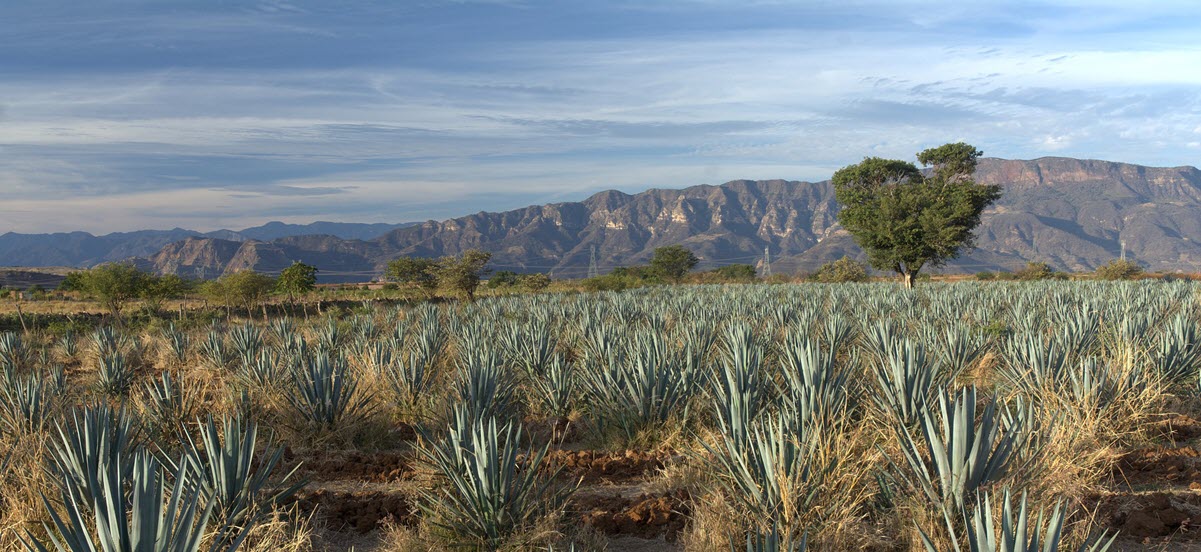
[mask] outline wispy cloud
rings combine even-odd
[[[421,220],[545,201],[575,199],[609,186],[629,190],[754,178],[820,179],[867,154],[904,157],[947,140],[968,140],[990,155],[1023,158],[1054,154],[1166,165],[1194,164],[1201,130],[1201,53],[1194,40],[1201,21],[1189,5],[1059,1],[986,6],[933,2],[729,2],[530,2],[357,3],[337,9],[315,2],[265,2],[233,10],[202,4],[170,8],[151,2],[99,2],[69,9],[35,4],[0,6],[12,32],[0,35],[0,141],[0,230],[115,230],[185,224],[198,230],[256,224],[265,220]]]

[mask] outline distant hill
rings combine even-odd
[[[42,234],[21,234],[12,232],[0,235],[0,266],[46,267],[51,266],[87,267],[106,262],[117,261],[135,257],[151,257],[169,244],[192,237],[207,237],[240,242],[251,240],[266,241],[304,235],[329,235],[344,239],[370,239],[412,224],[354,223],[319,222],[303,225],[270,222],[264,225],[240,230],[222,230],[205,233],[178,228],[170,230],[148,230],[96,236],[86,232]]]
[[[853,240],[836,222],[837,205],[830,182],[755,181],[737,180],[719,186],[703,185],[680,189],[654,189],[632,195],[614,191],[601,192],[582,201],[532,206],[499,213],[484,212],[439,222],[432,221],[393,230],[371,240],[348,240],[330,236],[241,242],[198,237],[168,246],[148,258],[148,264],[158,271],[212,275],[245,268],[274,273],[296,259],[318,266],[324,281],[363,281],[381,270],[388,260],[403,255],[434,257],[478,248],[493,252],[493,268],[529,272],[548,272],[560,277],[585,277],[594,249],[600,270],[646,261],[656,247],[679,243],[702,257],[701,269],[742,262],[762,267],[763,251],[770,250],[775,273],[812,269],[843,256],[863,257]],[[982,158],[975,177],[979,182],[1002,185],[1003,197],[985,213],[978,235],[978,248],[945,268],[945,273],[1020,268],[1026,261],[1044,261],[1061,270],[1087,271],[1119,255],[1124,240],[1128,256],[1155,271],[1201,271],[1201,171],[1192,167],[1158,168],[1094,160],[1043,158],[1029,161]]]

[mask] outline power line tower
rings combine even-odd
[[[770,252],[769,247],[765,247],[764,254],[764,276],[769,278],[772,274],[771,267],[771,263]]]
[[[1126,244],[1125,240],[1121,240],[1120,244],[1121,246],[1120,253],[1120,257],[1121,261],[1125,262],[1126,260]]]
[[[599,276],[597,260],[596,246],[594,244],[591,248],[590,263],[588,271],[588,277],[593,278]]]

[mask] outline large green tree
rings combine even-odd
[[[491,253],[475,249],[465,251],[460,257],[444,257],[438,262],[436,274],[437,280],[442,287],[463,293],[469,301],[474,301],[476,292],[484,275],[489,271],[485,268],[491,257]]]
[[[78,272],[77,276],[68,278],[80,290],[98,301],[119,321],[121,312],[126,303],[139,297],[152,277],[149,273],[140,270],[131,264],[121,263],[106,263],[84,271]]]
[[[698,264],[699,260],[691,251],[679,245],[673,245],[656,248],[649,263],[654,272],[673,283],[678,283]]]
[[[930,169],[926,174],[910,162],[872,157],[838,171],[832,176],[837,199],[842,206],[837,219],[854,237],[867,254],[869,262],[874,268],[899,272],[907,288],[912,287],[920,271],[927,267],[939,266],[974,246],[974,230],[979,224],[982,211],[1000,197],[1000,186],[977,184],[972,178],[981,151],[965,143],[952,143],[918,153],[917,160]]]
[[[297,297],[315,290],[318,268],[295,260],[293,264],[281,271],[280,275],[276,281],[276,290],[286,295],[290,303],[294,303]]]
[[[384,275],[385,280],[413,286],[419,288],[428,296],[432,296],[438,285],[437,270],[439,262],[433,259],[417,257],[401,257],[390,261],[387,265]]]

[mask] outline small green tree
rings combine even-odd
[[[747,264],[733,264],[720,267],[709,271],[718,280],[724,282],[730,282],[747,283],[755,281],[757,277],[757,271],[754,266]]]
[[[532,292],[541,292],[550,286],[552,282],[551,278],[547,275],[542,273],[533,273],[524,275],[519,278],[519,285]]]
[[[204,287],[204,293],[211,299],[230,308],[238,307],[245,308],[248,316],[253,318],[253,310],[264,302],[275,287],[275,280],[269,276],[248,270],[224,275],[218,279],[207,283]]]
[[[841,259],[823,264],[813,276],[813,280],[824,283],[835,283],[864,282],[868,280],[868,276],[867,267],[863,264],[848,257],[843,257]]]
[[[1140,278],[1145,274],[1144,268],[1135,262],[1123,259],[1114,259],[1100,266],[1095,270],[1095,274],[1098,279],[1107,280],[1124,280]]]
[[[284,269],[276,281],[276,291],[287,296],[289,303],[295,303],[296,298],[312,291],[316,287],[318,269],[314,266],[295,261],[292,265]]]
[[[486,266],[491,258],[491,253],[480,250],[473,249],[465,251],[460,257],[445,257],[438,262],[437,271],[437,281],[444,288],[463,293],[469,301],[474,301],[476,292],[483,277],[487,272]]]
[[[1023,281],[1031,281],[1056,278],[1058,274],[1048,263],[1042,262],[1027,262],[1024,267],[1012,273],[1012,278]]]
[[[68,273],[56,288],[58,291],[71,292],[85,292],[83,282],[85,271],[73,271]]]
[[[497,271],[490,276],[487,286],[490,289],[494,289],[504,287],[511,287],[517,285],[519,282],[519,275],[512,271]]]
[[[192,288],[193,283],[175,274],[167,274],[160,276],[148,275],[140,292],[140,296],[147,311],[151,313],[161,312],[162,307],[166,300],[182,297]]]
[[[98,301],[119,321],[121,312],[125,304],[141,295],[150,277],[148,273],[142,271],[131,264],[119,263],[106,263],[81,272],[77,284],[80,290]]]
[[[438,285],[437,271],[439,262],[433,259],[414,257],[400,257],[388,263],[384,275],[386,280],[415,287],[421,290],[428,296],[432,296]]]
[[[680,283],[687,274],[698,264],[699,260],[692,252],[680,245],[673,245],[656,248],[649,263],[652,270],[673,283]]]
[[[973,232],[979,223],[982,211],[1000,197],[1000,186],[976,184],[971,177],[982,152],[965,143],[953,143],[923,151],[916,157],[923,165],[931,167],[931,175],[925,176],[913,163],[872,157],[837,171],[832,179],[841,208],[837,219],[853,236],[868,256],[869,263],[877,269],[895,271],[902,276],[905,286],[911,288],[923,267],[940,265],[958,256],[961,250],[975,246]]]

